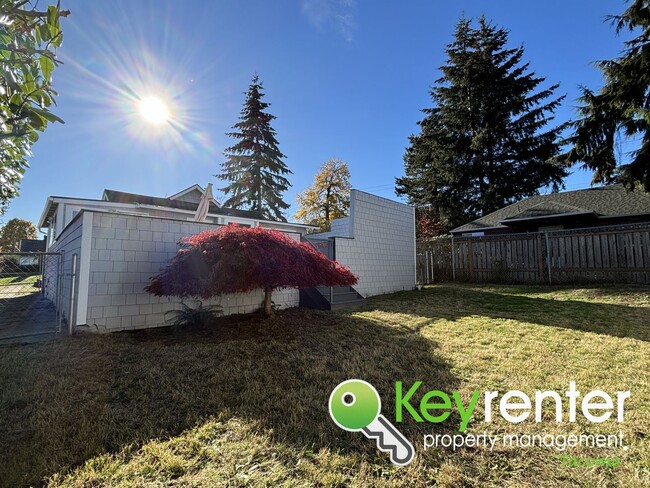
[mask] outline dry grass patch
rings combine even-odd
[[[567,288],[471,286],[434,286],[420,292],[401,293],[369,300],[364,310],[337,314],[296,309],[283,312],[269,322],[253,317],[224,317],[206,331],[184,332],[161,330],[74,338],[51,343],[1,348],[0,353],[0,485],[13,486],[47,483],[53,486],[460,486],[642,486],[649,484],[650,384],[650,302],[647,288],[624,287],[575,290]],[[582,450],[574,454],[622,456],[621,468],[565,468],[553,450],[465,449],[455,452],[445,449],[422,450],[423,434],[456,431],[460,419],[454,414],[445,424],[424,425],[409,421],[400,426],[417,447],[416,460],[407,468],[395,468],[365,437],[338,430],[328,418],[327,397],[335,384],[354,376],[372,382],[382,395],[385,416],[394,417],[394,381],[424,381],[424,389],[459,390],[466,400],[474,390],[566,390],[569,380],[576,380],[580,389],[632,390],[624,424],[533,424],[482,423],[481,402],[467,431],[550,433],[617,432],[620,426],[631,446],[630,451]]]

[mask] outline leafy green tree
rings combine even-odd
[[[574,133],[568,140],[573,145],[564,158],[571,163],[583,162],[586,167],[595,171],[593,178],[593,183],[611,183],[620,181],[633,189],[636,183],[641,183],[646,191],[650,191],[650,0],[634,0],[622,15],[609,17],[618,32],[625,30],[639,34],[631,40],[626,42],[622,57],[597,63],[604,75],[605,83],[597,93],[583,86],[579,110],[580,119],[573,123]],[[636,148],[627,153],[618,150],[621,146]]]
[[[276,117],[264,111],[271,105],[263,100],[263,87],[256,74],[247,92],[243,108],[240,114],[239,121],[227,135],[239,140],[236,144],[226,149],[224,153],[227,159],[222,165],[222,173],[214,176],[229,182],[222,190],[229,198],[222,204],[227,207],[240,208],[244,207],[257,212],[266,219],[287,221],[282,212],[290,207],[283,201],[282,195],[291,185],[285,176],[292,173],[282,160],[285,156],[279,149],[275,131],[270,124]]]
[[[63,121],[50,111],[56,94],[51,85],[53,71],[60,62],[55,55],[55,50],[62,44],[63,36],[60,26],[60,18],[68,15],[69,11],[61,10],[59,5],[48,5],[45,9],[39,10],[38,2],[22,0],[0,0],[0,214],[4,213],[9,200],[17,195],[20,181],[27,167],[32,145],[38,138],[38,133],[44,131],[49,122]]]
[[[447,63],[440,68],[443,75],[430,91],[434,106],[423,110],[425,117],[419,122],[420,134],[410,136],[410,144],[405,153],[405,176],[396,180],[398,194],[407,195],[411,204],[428,207],[428,217],[449,229],[521,199],[538,193],[540,187],[551,185],[556,191],[568,172],[555,159],[560,152],[559,135],[565,126],[547,127],[563,97],[553,96],[558,84],[545,89],[537,89],[546,80],[529,71],[529,64],[523,61],[524,47],[507,48],[508,31],[494,26],[482,17],[474,29],[471,20],[462,18],[457,25],[454,40],[447,48]]]
[[[347,216],[349,211],[350,201],[350,173],[347,163],[338,159],[330,159],[321,165],[312,185],[296,197],[300,208],[294,216],[296,220],[313,225],[318,225],[322,231],[330,230],[331,220]]]
[[[6,223],[0,230],[0,252],[12,252],[19,250],[20,239],[37,239],[37,231],[34,225],[29,221],[17,218],[13,218]]]

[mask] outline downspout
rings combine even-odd
[[[75,291],[76,287],[77,271],[77,266],[78,256],[75,252],[72,256],[71,274],[70,295],[70,301],[68,323],[68,335],[73,335],[74,324],[75,324],[77,314],[75,308],[76,301],[75,299],[76,295]]]

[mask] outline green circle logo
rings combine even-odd
[[[351,379],[340,383],[332,392],[329,399],[329,411],[332,418],[337,425],[342,429],[354,432],[359,431],[366,427],[378,418],[381,408],[381,401],[378,392],[372,385],[365,381],[356,379]]]

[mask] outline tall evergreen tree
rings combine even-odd
[[[637,31],[638,36],[625,43],[625,49],[621,57],[608,61],[603,61],[597,64],[604,74],[605,84],[597,93],[587,88],[582,88],[581,106],[578,110],[581,118],[573,124],[575,130],[573,136],[568,139],[573,146],[565,156],[570,163],[583,162],[586,167],[595,171],[593,178],[593,183],[609,183],[621,181],[632,188],[639,182],[650,192],[650,0],[634,0],[623,15],[610,17],[618,32],[622,30]],[[618,154],[619,144],[634,148],[629,154]]]
[[[540,188],[550,184],[556,191],[567,173],[565,168],[555,160],[559,153],[558,136],[565,126],[547,127],[553,119],[553,113],[564,97],[554,97],[558,84],[538,91],[545,79],[529,71],[529,64],[522,62],[524,47],[507,48],[508,31],[494,26],[482,16],[474,29],[471,20],[462,18],[457,25],[454,40],[446,49],[448,60],[440,69],[443,75],[429,91],[435,106],[423,110],[425,117],[420,122],[420,134],[409,136],[410,144],[405,153],[405,176],[396,180],[397,194],[406,195],[412,204],[430,206],[429,213],[433,219],[445,223],[449,229],[496,210],[507,204],[538,193]]]
[[[287,221],[282,212],[290,207],[283,201],[282,195],[291,185],[285,176],[292,173],[282,160],[285,156],[279,149],[275,131],[270,124],[276,117],[264,111],[271,105],[263,100],[263,86],[255,74],[247,92],[245,101],[239,119],[228,136],[238,139],[238,142],[223,152],[227,159],[222,165],[222,173],[214,176],[229,182],[222,190],[229,197],[224,203],[224,207],[240,208],[244,207],[259,213],[264,219]]]

